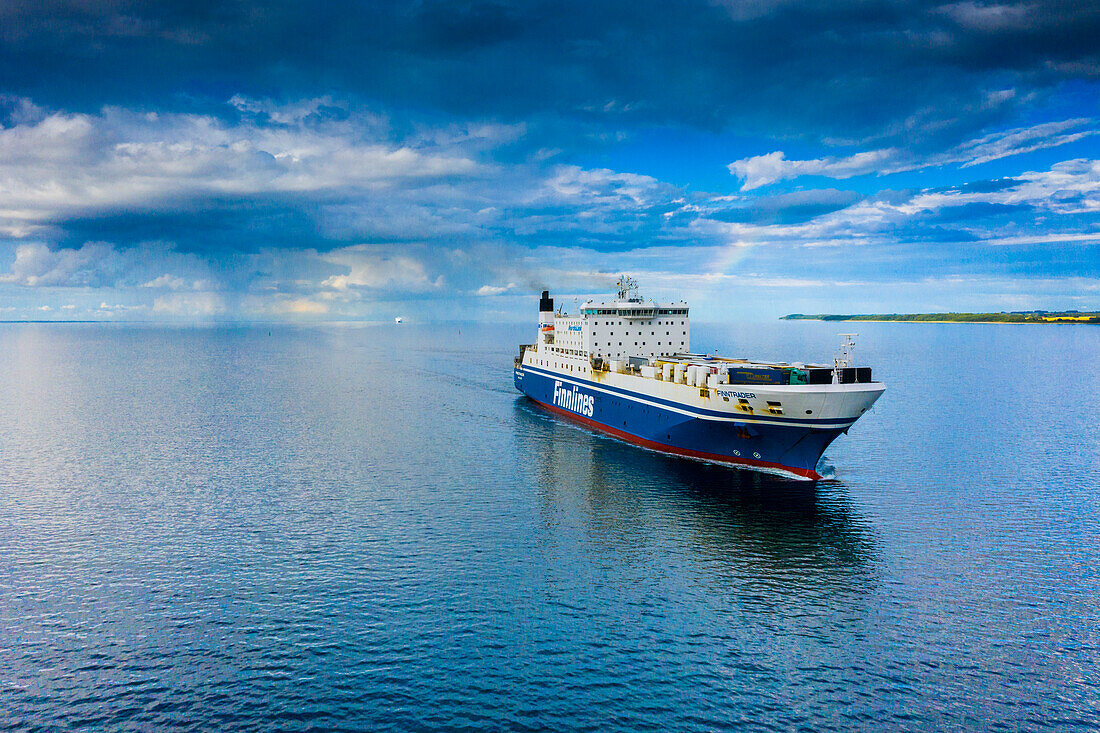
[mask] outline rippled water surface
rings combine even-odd
[[[322,729],[789,730],[903,729],[1082,730],[1100,727],[1100,327],[778,323],[746,326],[696,326],[694,346],[732,355],[807,360],[831,357],[838,330],[859,330],[859,354],[889,386],[874,408],[823,459],[836,478],[813,485],[662,456],[588,433],[534,407],[511,387],[511,357],[532,328],[463,326],[203,327],[0,325],[0,725],[9,730],[105,729],[284,730]]]

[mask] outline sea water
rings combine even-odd
[[[8,324],[0,326],[0,727],[10,730],[104,729],[115,730],[599,730],[1085,730],[1100,727],[1100,327],[1065,325],[777,323],[695,326],[693,346],[730,356],[829,362],[841,331],[858,331],[856,358],[888,385],[879,403],[827,451],[820,469],[834,477],[813,485],[660,455],[593,434],[535,406],[512,388],[512,358],[534,327],[472,325],[203,326]]]

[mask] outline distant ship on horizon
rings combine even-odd
[[[537,342],[521,346],[514,363],[515,388],[543,406],[601,432],[658,451],[775,473],[805,480],[818,480],[817,463],[829,444],[853,425],[885,391],[884,384],[872,380],[870,368],[852,366],[853,335],[847,335],[832,365],[760,362],[690,353],[688,304],[645,302],[638,296],[637,283],[624,275],[619,281],[617,298],[608,302],[584,302],[577,314],[556,313],[548,290],[540,297]]]

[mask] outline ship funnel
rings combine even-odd
[[[540,332],[546,328],[552,329],[554,321],[554,303],[552,298],[550,298],[548,290],[543,290],[539,305],[539,316],[538,320],[540,328]]]

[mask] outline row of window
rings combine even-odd
[[[566,365],[554,362],[550,362],[546,360],[539,360],[537,359],[533,361],[535,365],[550,366],[558,368],[562,368],[566,369],[570,371],[575,371],[574,366],[566,364]]]
[[[640,345],[642,346],[646,346],[647,342],[643,341]],[[612,342],[609,342],[604,345],[607,346],[612,346]],[[680,345],[684,347],[685,342],[681,340]],[[662,342],[657,342],[656,346],[662,346]],[[670,346],[674,345],[673,341],[668,343],[669,347]],[[598,348],[601,344],[597,343],[593,345]],[[622,346],[624,344],[622,342],[618,342],[618,346]],[[639,342],[634,342],[634,346],[639,346]]]
[[[658,315],[688,315],[688,309],[654,309],[650,308],[636,309],[604,309],[591,308],[582,310],[585,315],[608,315],[637,316],[649,313],[654,313]]]
[[[659,321],[655,324],[649,322],[640,325],[684,325],[684,321],[680,320],[678,323],[671,321],[665,322]],[[623,325],[622,321],[613,322],[608,321],[608,322],[595,322],[592,324],[596,326],[603,325]]]

